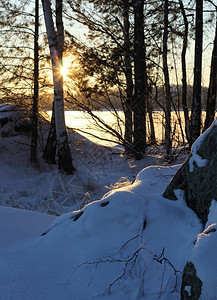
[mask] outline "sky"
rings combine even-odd
[[[204,30],[204,41],[203,46],[204,50],[203,57],[202,70],[203,76],[202,85],[208,86],[209,80],[210,69],[210,65],[212,49],[212,41],[214,37],[214,30],[213,25],[206,25],[205,29]],[[189,84],[193,84],[193,80],[194,58],[194,41],[192,40],[188,49],[187,56],[187,62],[188,80]],[[85,31],[82,27],[82,26],[77,24],[73,22],[69,24],[73,25],[72,26],[72,32],[73,32],[81,39],[85,39]],[[176,84],[175,70],[175,66],[174,62],[170,60],[169,65],[171,73],[170,72],[171,76],[170,78],[171,80],[171,84]],[[181,58],[179,55],[176,60],[176,64],[178,69],[179,79],[179,84],[181,84]],[[40,12],[41,18],[41,23],[44,23],[43,19],[42,8]],[[45,29],[43,25],[40,31],[44,33]],[[28,8],[32,9],[33,7],[33,2],[31,2],[31,6]],[[67,61],[65,61],[65,64],[67,64]],[[52,76],[48,76],[51,78],[52,80]],[[173,71],[172,69],[173,66]]]

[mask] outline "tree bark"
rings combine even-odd
[[[185,131],[186,137],[188,142],[190,142],[190,124],[189,113],[187,103],[187,81],[186,62],[186,54],[188,43],[188,22],[187,18],[183,4],[182,0],[179,0],[180,7],[184,22],[184,28],[183,42],[181,58],[182,64],[182,105],[184,114],[185,122]]]
[[[124,0],[123,3],[123,24],[124,24],[123,28],[124,32],[123,31],[124,37],[124,53],[123,51],[124,57],[125,70],[126,84],[126,101],[124,109],[125,119],[125,139],[128,143],[132,144],[132,116],[133,94],[133,88],[132,67],[130,49],[130,32],[129,11],[129,2],[128,0]],[[132,151],[129,149],[125,149],[126,153],[128,153]]]
[[[148,100],[147,101],[147,110],[149,118],[150,126],[150,140],[151,144],[155,144],[156,142],[155,133],[154,122],[152,113],[153,111],[152,107],[152,103]]]
[[[196,0],[196,21],[195,44],[195,52],[194,73],[193,96],[192,106],[191,119],[191,130],[190,145],[192,145],[196,139],[200,136],[201,122],[201,84],[202,62],[202,56],[203,34],[203,0]]]
[[[56,136],[55,117],[55,112],[54,103],[53,101],[52,111],[52,115],[51,119],[49,132],[45,147],[44,151],[43,152],[43,158],[47,163],[52,164],[56,164],[56,151],[57,143]]]
[[[171,142],[171,102],[170,83],[168,67],[167,56],[168,48],[167,44],[168,40],[168,17],[169,11],[168,4],[168,0],[164,0],[164,22],[163,43],[163,69],[165,81],[166,100],[165,119],[165,143],[167,154],[168,157],[170,155],[172,143]]]
[[[206,117],[205,121],[204,130],[206,130],[211,125],[214,120],[215,116],[216,99],[217,93],[217,12],[216,14],[216,21],[215,36],[213,49],[211,63],[210,80],[209,85],[207,98]]]
[[[63,35],[62,10],[62,0],[56,0],[56,6],[57,10],[56,13],[57,27],[57,31],[60,36],[58,37],[55,31],[54,25],[52,17],[51,5],[49,0],[42,0],[45,22],[48,40],[50,51],[52,66],[53,77],[54,87],[54,97],[55,117],[55,121],[58,155],[58,167],[66,172],[66,174],[72,174],[74,170],[71,155],[69,141],[67,133],[65,124],[64,109],[63,86],[63,78],[61,73],[62,63],[62,54],[64,38]]]
[[[35,0],[35,23],[34,44],[34,94],[33,98],[32,117],[32,121],[31,138],[30,159],[31,163],[37,163],[38,134],[38,90],[39,86],[38,82],[39,70],[39,59],[38,55],[39,49],[38,41],[39,33],[39,0]]]
[[[134,0],[134,57],[135,79],[135,90],[133,110],[134,128],[134,138],[133,143],[136,150],[138,152],[142,155],[137,155],[137,159],[141,158],[143,153],[145,153],[146,145],[146,123],[147,89],[147,81],[146,66],[145,53],[144,30],[144,0]]]

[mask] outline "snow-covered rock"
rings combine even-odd
[[[183,299],[188,299],[215,300],[217,293],[216,277],[217,261],[216,251],[217,245],[217,205],[216,201],[212,201],[209,214],[208,221],[203,232],[198,235],[195,245],[193,249],[186,265],[183,272],[182,293]],[[191,293],[188,295],[192,298],[187,298],[186,290],[186,286],[190,286]]]
[[[164,193],[164,197],[174,200],[178,199],[175,193],[177,189],[182,189],[185,200],[190,208],[196,213],[202,222],[204,227],[204,231],[198,235],[195,245],[190,255],[183,271],[181,294],[181,299],[185,300],[189,299],[198,300],[217,299],[216,275],[217,263],[216,253],[217,243],[217,157],[217,121],[214,121],[210,128],[202,135],[198,139],[193,145],[191,153],[185,162],[177,172],[168,186]]]
[[[207,220],[209,212],[209,208],[213,199],[217,199],[217,121],[214,121],[211,127],[202,135],[196,141],[193,145],[191,153],[185,162],[177,172],[164,193],[164,197],[175,200],[176,198],[174,192],[176,189],[180,189],[184,190],[185,194],[185,199],[189,207],[193,209],[201,220],[204,225]]]

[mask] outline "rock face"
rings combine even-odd
[[[196,270],[193,263],[189,262],[187,262],[183,272],[183,276],[181,292],[181,300],[197,300],[200,298],[201,294],[202,283],[200,279],[197,277]]]
[[[184,163],[181,167],[177,172],[169,184],[163,195],[164,197],[172,200],[176,200],[175,190],[180,189],[185,190],[185,198],[188,205],[199,217],[203,224],[205,224],[207,220],[209,212],[209,208],[213,199],[217,200],[217,121],[214,121],[211,127],[196,141],[192,147],[192,151]]]

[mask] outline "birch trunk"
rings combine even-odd
[[[56,34],[52,17],[51,5],[50,0],[42,0],[43,9],[46,28],[51,57],[53,77],[54,91],[54,100],[55,116],[56,134],[58,154],[58,167],[63,170],[68,174],[72,174],[74,170],[72,163],[72,161],[69,142],[65,124],[64,110],[63,87],[63,77],[61,73],[62,63],[62,54],[64,39],[63,32],[62,13],[61,9],[62,5],[62,0],[56,1],[57,15],[57,24],[58,28],[57,30],[58,34]]]

